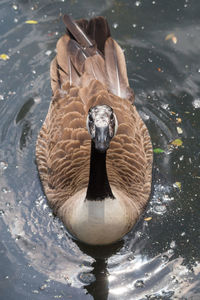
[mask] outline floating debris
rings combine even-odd
[[[173,187],[178,188],[180,191],[181,189],[181,182],[175,182],[173,185]]]
[[[177,38],[174,33],[172,33],[168,34],[165,38],[165,40],[172,40],[172,41],[175,45],[177,42]]]
[[[182,120],[179,116],[177,119],[176,117],[176,123],[178,123],[178,124],[182,122]]]
[[[24,22],[27,24],[38,24],[38,21],[34,20],[28,20]]]
[[[159,148],[155,148],[154,150],[153,148],[153,152],[157,154],[165,152],[163,149]]]
[[[177,130],[178,134],[182,134],[183,132],[182,128],[178,127],[177,126]]]
[[[144,281],[142,280],[137,280],[134,285],[136,288],[144,288]]]
[[[176,139],[170,143],[173,145],[178,147],[181,146],[182,146],[183,143],[181,139]]]
[[[7,54],[3,53],[4,54],[0,54],[0,59],[5,61],[9,59],[10,58]]]
[[[145,221],[149,221],[152,220],[152,217],[148,217],[144,218]]]

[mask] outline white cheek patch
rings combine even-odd
[[[90,133],[89,126],[89,119],[87,115],[86,123],[86,127],[89,133]]]
[[[118,128],[118,121],[116,116],[115,113],[113,113],[115,121],[115,128],[114,135],[116,135]]]

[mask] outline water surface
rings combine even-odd
[[[5,60],[0,60],[0,226],[1,233],[0,248],[0,289],[2,299],[12,300],[39,299],[136,299],[140,300],[151,299],[200,299],[199,204],[200,162],[200,138],[199,134],[200,106],[200,21],[199,17],[200,3],[194,0],[154,1],[145,0],[137,1],[111,1],[45,0],[41,1],[25,0],[12,1],[2,0],[0,4],[0,54],[6,54]],[[130,83],[136,94],[136,105],[149,130],[154,148],[161,152],[154,155],[154,186],[149,205],[135,228],[121,241],[114,245],[106,247],[88,247],[73,241],[60,221],[54,217],[48,206],[39,181],[34,154],[37,135],[47,112],[51,96],[49,73],[50,60],[55,56],[56,40],[65,32],[61,17],[66,12],[72,14],[74,18],[89,17],[96,15],[106,16],[111,27],[113,37],[119,42],[125,52]],[[183,145],[172,145],[173,141],[178,139]],[[26,20],[35,20],[38,24],[27,24]]]

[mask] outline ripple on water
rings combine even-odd
[[[108,279],[109,299],[170,299],[181,299],[184,291],[192,287],[188,279],[199,281],[200,269],[198,259],[194,268],[194,274],[190,273],[177,251],[181,251],[175,237],[164,238],[167,234],[164,229],[168,225],[166,221],[160,233],[159,228],[170,207],[178,200],[172,192],[172,184],[165,179],[164,184],[155,183],[155,188],[147,210],[153,216],[149,222],[143,221],[143,215],[135,228],[125,237],[115,252],[111,247],[108,255],[102,254],[102,249],[96,254],[88,252],[75,242],[49,208],[40,186],[34,161],[35,140],[48,108],[51,95],[48,77],[50,60],[53,55],[57,38],[63,28],[58,20],[61,10],[59,1],[54,1],[55,11],[49,0],[30,6],[27,1],[19,1],[20,4],[12,3],[5,14],[4,25],[6,21],[14,27],[4,36],[8,46],[12,51],[8,53],[10,58],[0,81],[2,85],[8,85],[0,94],[1,105],[5,105],[6,110],[1,110],[1,124],[5,146],[1,150],[2,154],[0,163],[1,193],[0,221],[5,225],[4,242],[8,241],[7,256],[4,263],[6,267],[7,258],[11,257],[15,270],[19,273],[19,265],[25,265],[22,274],[29,265],[41,276],[45,274],[49,281],[32,288],[34,277],[25,282],[38,299],[42,299],[40,292],[44,292],[57,282],[63,283],[63,289],[69,285],[79,288],[91,285],[94,291],[93,283]],[[174,28],[177,21],[170,23],[171,14],[167,13],[167,29],[161,27],[159,31],[148,26],[150,18],[134,18],[135,9],[142,17],[142,11],[148,4],[141,1],[127,1],[131,15],[128,21],[129,10],[124,15],[129,25],[124,35],[120,36],[124,47],[127,51],[132,44],[129,40],[133,38],[132,55],[126,51],[129,61],[129,73],[134,75],[133,83],[136,90],[138,106],[143,119],[147,124],[151,134],[153,144],[165,150],[163,155],[155,156],[155,161],[161,170],[159,177],[167,170],[174,176],[175,170],[171,171],[178,149],[168,149],[169,142],[177,137],[177,126],[172,116],[179,114],[184,135],[188,128],[192,127],[192,135],[196,134],[194,124],[189,122],[191,108],[197,112],[200,107],[199,92],[199,78],[193,74],[191,70],[182,71],[180,67],[186,53],[189,61],[189,53],[198,50],[195,62],[195,71],[199,77],[200,70],[196,63],[199,53],[199,39],[198,28],[192,25],[190,29],[193,37],[196,33],[195,43],[186,43],[183,37],[187,37],[187,24]],[[109,7],[112,6],[112,27],[116,34],[120,34],[123,19],[114,17],[114,13],[120,14],[126,4],[109,2],[88,2],[89,12],[84,0],[83,10],[86,16],[96,14],[100,12],[109,14]],[[176,45],[167,44],[165,40],[166,31],[175,29],[180,35]],[[187,107],[182,104],[189,99],[183,95],[179,97],[179,91],[183,85],[190,96]],[[29,26],[23,22],[31,16],[39,21],[38,26]],[[70,8],[77,16],[77,5],[83,5],[78,1],[71,1]],[[180,151],[184,151],[184,159],[180,155],[179,163],[187,159],[187,143]],[[168,8],[175,12],[169,4],[158,15],[163,17]],[[181,239],[188,235],[187,228],[181,228]],[[157,1],[151,1],[156,12],[158,8]],[[57,295],[53,297],[63,299],[63,295]],[[98,12],[90,6],[98,7]],[[8,19],[12,10],[12,20]],[[13,167],[13,160],[18,167]],[[88,298],[84,294],[81,299]],[[16,257],[11,252],[15,250]],[[131,12],[131,5],[135,8]],[[188,122],[185,126],[184,119]],[[10,281],[13,287],[12,277]],[[184,115],[185,110],[189,113]]]

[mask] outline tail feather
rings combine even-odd
[[[127,74],[126,64],[124,55],[122,49],[111,37],[107,39],[105,47],[105,57],[106,69],[108,78],[109,88],[112,93],[122,98],[126,98],[128,97],[127,93],[127,89],[129,85]]]
[[[63,19],[67,29],[73,37],[82,47],[86,48],[89,55],[93,55],[95,52],[95,43],[91,41],[87,34],[83,31],[81,27],[68,15],[64,15]]]
[[[91,77],[99,81],[104,85],[106,86],[107,82],[106,83],[105,70],[105,62],[103,58],[99,55],[95,55],[88,58],[87,59],[84,66],[85,68],[85,72],[90,75],[91,75]]]
[[[133,94],[130,89],[128,80],[125,60],[123,52],[119,45],[110,37],[110,30],[107,22],[104,17],[96,17],[88,21],[84,19],[75,21],[69,16],[65,15],[63,19],[66,26],[67,34],[59,39],[57,46],[57,56],[51,66],[51,83],[53,92],[64,83],[67,81],[74,85],[82,87],[89,84],[93,79],[97,80],[103,84],[111,93],[123,98],[133,98]]]

